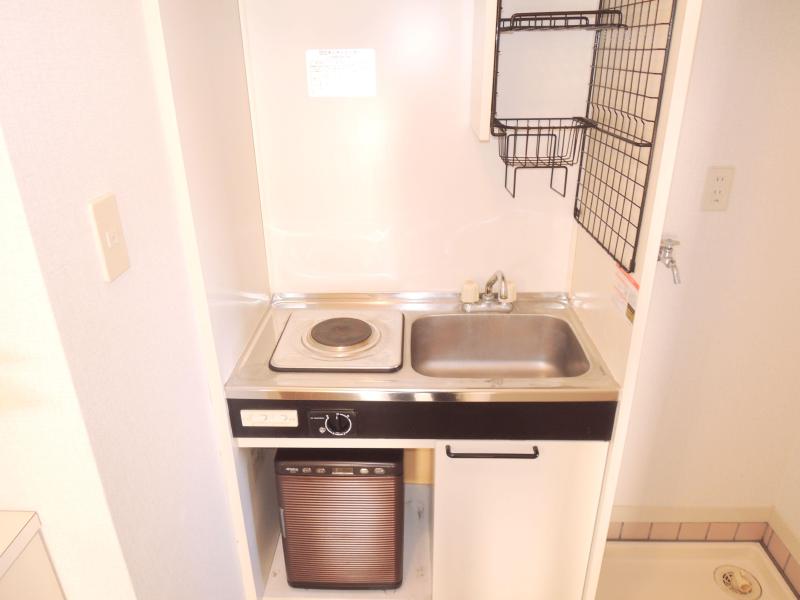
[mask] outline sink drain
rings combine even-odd
[[[714,578],[718,585],[731,596],[742,599],[752,600],[756,600],[762,596],[762,589],[760,584],[755,575],[743,568],[732,565],[724,565],[717,568],[714,573]]]

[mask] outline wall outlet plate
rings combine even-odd
[[[715,166],[709,168],[706,179],[702,202],[702,209],[705,211],[724,211],[728,209],[730,195],[732,187],[735,171],[734,167],[719,167]]]

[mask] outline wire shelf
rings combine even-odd
[[[675,9],[675,0],[600,0],[600,9],[620,11],[625,28],[597,31],[592,65],[586,117],[597,124],[583,139],[575,206],[575,219],[628,273],[635,270],[639,234],[643,218],[652,156],[652,146],[656,136]]]
[[[595,30],[614,28],[625,28],[622,10],[607,10],[587,11],[528,12],[514,14],[509,18],[499,18],[499,32],[522,31],[565,30],[572,29]]]
[[[550,187],[562,196],[566,196],[566,168],[576,164],[579,158],[586,130],[595,127],[596,123],[582,117],[570,118],[509,118],[505,119],[493,118],[492,123],[492,134],[498,137],[499,156],[506,166],[505,171],[505,187],[515,197],[517,169],[551,169]],[[564,174],[561,190],[555,187],[555,169],[563,170]]]
[[[493,135],[498,137],[499,154],[505,165],[505,186],[515,196],[517,169],[550,168],[550,187],[563,196],[566,192],[568,167],[580,163],[574,213],[578,223],[629,273],[634,270],[652,159],[652,148],[657,130],[674,17],[676,0],[599,0],[598,11],[522,12],[502,18],[502,1],[498,2],[491,126]],[[594,30],[595,42],[585,117],[546,119],[506,119],[496,116],[501,34],[518,31],[567,30],[571,29]],[[554,179],[556,170],[563,171],[563,183],[556,189]]]

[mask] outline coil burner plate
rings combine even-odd
[[[342,317],[325,320],[314,325],[310,332],[311,340],[325,347],[339,351],[353,349],[363,344],[368,340],[373,333],[373,329],[367,322],[354,318]]]
[[[399,311],[382,310],[342,311],[303,309],[291,313],[269,362],[270,368],[277,371],[308,371],[391,372],[402,366],[403,316]]]
[[[336,317],[318,322],[309,330],[303,338],[303,344],[312,352],[321,357],[348,359],[362,354],[376,345],[380,339],[380,332],[368,322],[357,318],[347,317]]]

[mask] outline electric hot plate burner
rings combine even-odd
[[[349,317],[338,317],[319,322],[310,329],[310,339],[315,343],[323,347],[338,351],[357,349],[368,343],[374,332],[372,326],[363,320]]]
[[[291,313],[270,362],[270,368],[279,371],[360,371],[391,372],[400,368],[402,361],[403,315],[394,311],[375,311],[341,312],[304,309]]]

